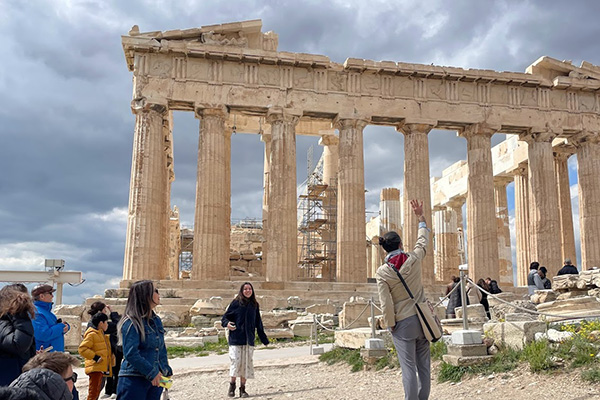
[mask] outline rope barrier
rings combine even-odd
[[[456,284],[453,289],[437,303],[433,306],[436,307],[443,303],[444,300],[448,299],[451,294],[460,287],[460,284]]]

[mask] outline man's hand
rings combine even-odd
[[[419,217],[419,222],[426,222],[425,218],[423,214],[423,203],[421,200],[420,204],[418,200],[412,200],[411,199],[410,204],[416,216]]]
[[[160,382],[162,378],[162,374],[159,372],[154,378],[152,381],[152,385],[155,386],[159,386]]]

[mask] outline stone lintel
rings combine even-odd
[[[584,130],[568,138],[568,143],[576,147],[576,148],[582,146],[580,145],[587,142],[596,143],[600,143],[600,132],[595,132]]]
[[[228,108],[224,105],[217,105],[195,104],[195,117],[200,119],[204,117],[213,116],[220,117],[225,119],[228,115]]]
[[[486,122],[470,124],[458,132],[458,135],[467,139],[475,135],[480,136],[488,136],[490,137],[501,130],[501,125],[496,125],[490,124]]]
[[[510,183],[514,181],[514,177],[509,175],[495,175],[494,178],[494,185],[499,187],[506,186]]]
[[[528,143],[529,144],[533,142],[552,142],[555,138],[563,133],[563,129],[552,126],[551,127],[548,123],[544,126],[537,126],[531,127],[527,133],[519,134],[519,139]]]

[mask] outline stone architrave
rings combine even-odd
[[[266,234],[267,254],[266,281],[283,282],[290,281],[297,278],[296,266],[298,261],[297,220],[296,165],[296,142],[295,127],[301,114],[291,109],[276,107],[268,110],[267,121],[271,126],[271,152],[268,197],[269,210]]]
[[[560,229],[557,187],[554,166],[554,160],[551,142],[557,133],[543,129],[527,134],[523,134],[520,138],[528,143],[529,208],[530,237],[530,252],[531,261],[536,261],[547,268],[549,276],[555,276],[562,265],[561,255],[562,257],[561,241],[556,239]]]
[[[167,229],[169,207],[165,203],[165,193],[168,189],[168,170],[165,150],[165,140],[163,126],[163,121],[167,114],[167,109],[165,105],[150,103],[143,99],[132,101],[132,111],[136,115],[128,212],[127,233],[124,261],[123,280],[160,279],[165,276],[168,256],[164,235]]]
[[[562,236],[561,234],[562,260],[568,259],[576,260],[576,255],[574,234],[572,208],[568,169],[568,159],[573,152],[563,150],[554,151],[554,159],[559,207],[559,218]]]
[[[192,280],[223,280],[229,278],[230,220],[231,209],[230,204],[231,193],[230,176],[230,158],[231,132],[225,129],[225,120],[227,113],[226,107],[213,107],[209,108],[197,108],[196,115],[200,120],[198,155],[198,171],[196,193],[196,206],[194,231]]]
[[[428,139],[428,134],[435,124],[434,122],[428,123],[414,123],[410,121],[397,129],[404,134],[404,192],[403,219],[404,225],[402,241],[405,249],[411,251],[416,242],[418,230],[418,220],[409,204],[411,200],[423,201],[423,212],[429,227],[432,227],[432,220],[429,156]],[[432,243],[430,242],[428,250],[422,264],[422,280],[424,284],[431,284],[435,281]]]
[[[532,260],[530,252],[530,235],[529,212],[529,197],[528,174],[528,168],[526,163],[517,167],[514,172],[515,213],[516,252],[517,264],[517,286],[527,286],[527,277],[529,269],[529,265]]]
[[[364,178],[363,139],[363,129],[367,124],[366,120],[349,118],[339,118],[334,122],[339,131],[339,152],[337,202],[337,235],[336,274],[338,282],[350,282],[361,283],[367,280],[367,267]]]
[[[323,281],[333,281],[336,275],[335,266],[335,255],[337,248],[336,242],[337,238],[336,227],[337,203],[336,196],[338,176],[339,150],[339,137],[334,135],[323,135],[319,141],[319,145],[323,146],[323,183],[328,186],[324,193],[323,204],[323,210],[327,221],[321,233],[323,245],[322,252],[329,260],[323,263],[321,273]]]
[[[436,280],[439,282],[450,282],[450,277],[459,275],[458,267],[460,263],[458,248],[458,238],[457,215],[453,208],[445,208],[434,211],[434,226],[436,237],[436,248],[435,255],[437,262]]]
[[[262,226],[263,232],[267,232],[268,220],[268,209],[269,187],[269,180],[271,156],[271,133],[263,131],[261,135],[261,141],[263,141],[265,145],[264,150],[264,164],[263,187],[262,219]],[[262,257],[262,270],[266,272],[266,268],[268,253],[263,250],[267,248],[266,239],[266,235],[263,235],[262,250],[263,248]]]
[[[498,177],[494,179],[494,194],[496,215],[498,242],[499,277],[500,283],[506,286],[513,286],[513,271],[509,221],[507,194],[506,188],[511,179],[507,177]]]
[[[600,134],[597,132],[583,132],[573,141],[578,148],[577,152],[578,168],[579,200],[580,227],[581,239],[582,270],[586,270],[596,267],[600,267],[600,174]]]
[[[489,277],[495,280],[499,280],[498,257],[498,240],[494,202],[493,168],[491,150],[491,137],[499,129],[483,124],[474,124],[468,126],[459,134],[467,139],[467,160],[469,173],[468,178],[467,203],[467,246],[469,274],[473,280]]]

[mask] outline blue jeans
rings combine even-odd
[[[117,397],[120,400],[137,400],[141,399],[152,400],[160,400],[163,388],[158,386],[152,386],[152,382],[144,377],[130,376],[120,376],[118,380]]]

